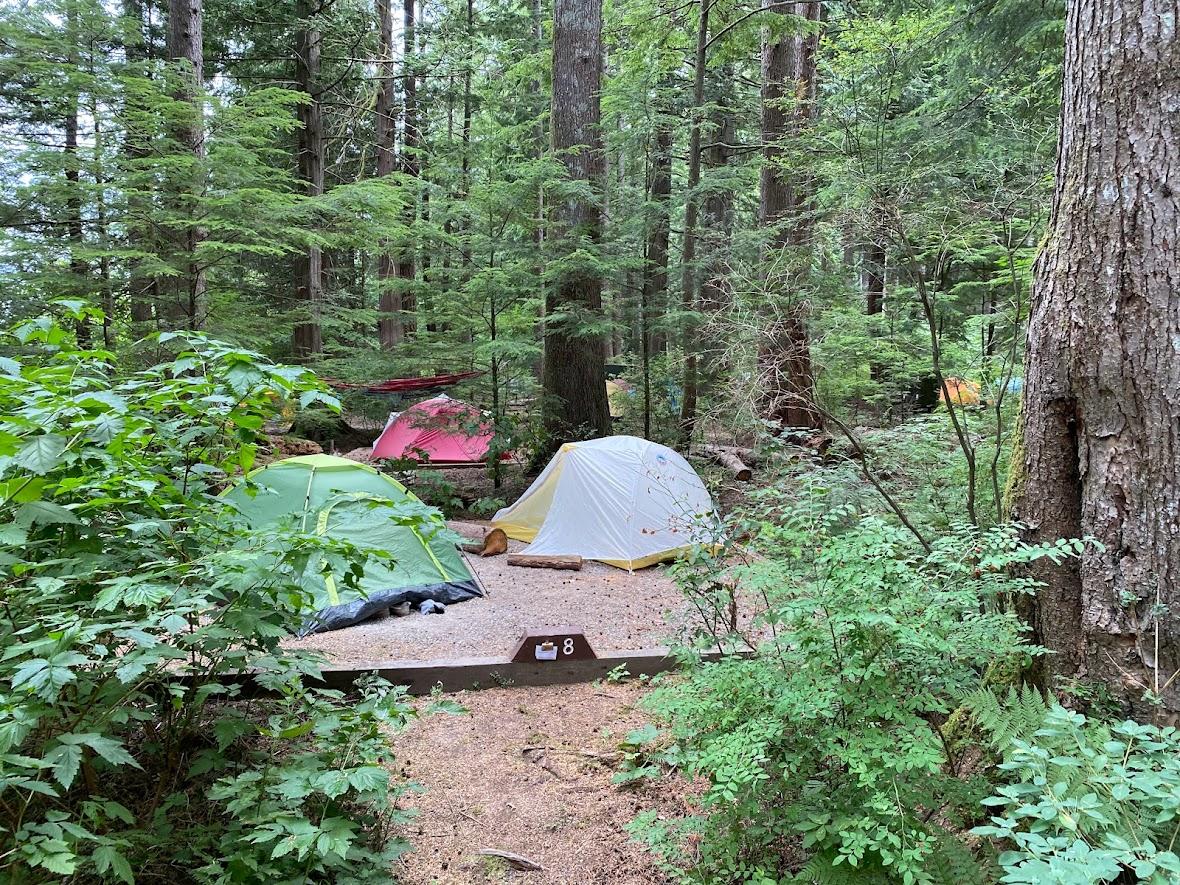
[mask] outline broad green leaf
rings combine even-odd
[[[54,469],[60,463],[67,444],[66,438],[58,434],[49,433],[37,436],[27,441],[16,453],[13,463],[38,475],[42,475]]]

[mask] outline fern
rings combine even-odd
[[[1011,686],[1002,697],[990,688],[980,688],[962,697],[962,707],[969,711],[977,728],[987,736],[990,746],[1005,759],[1009,757],[1015,740],[1028,740],[1042,727],[1051,705],[1038,690],[1026,684],[1018,689]]]
[[[991,885],[997,878],[997,869],[990,851],[982,858],[953,834],[944,832],[939,835],[938,848],[931,857],[925,870],[937,885]]]
[[[794,881],[803,885],[886,885],[894,881],[879,865],[866,863],[853,867],[845,861],[835,864],[838,854],[827,852],[813,856],[794,876]]]
[[[992,858],[981,858],[953,834],[944,831],[937,834],[937,847],[927,860],[922,872],[928,876],[929,885],[989,885],[996,881],[996,867]],[[893,883],[898,881],[879,864],[865,859],[857,866],[850,866],[846,860],[836,864],[837,853],[825,852],[814,856],[793,876],[795,882],[807,885],[876,885],[880,883]]]

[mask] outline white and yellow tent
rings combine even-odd
[[[531,543],[525,552],[534,555],[577,555],[627,569],[642,568],[676,556],[697,544],[715,544],[718,528],[714,505],[698,474],[684,458],[665,446],[631,436],[614,436],[595,440],[565,444],[516,503],[499,511],[491,522],[510,537]]]

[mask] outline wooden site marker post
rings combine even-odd
[[[598,658],[581,628],[573,627],[526,628],[510,659],[514,663],[532,663],[550,661],[594,660]]]

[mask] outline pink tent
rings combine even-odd
[[[433,464],[469,464],[482,462],[486,459],[493,436],[492,426],[477,408],[464,402],[441,395],[412,405],[405,411],[391,418],[373,446],[372,458],[427,460]]]

